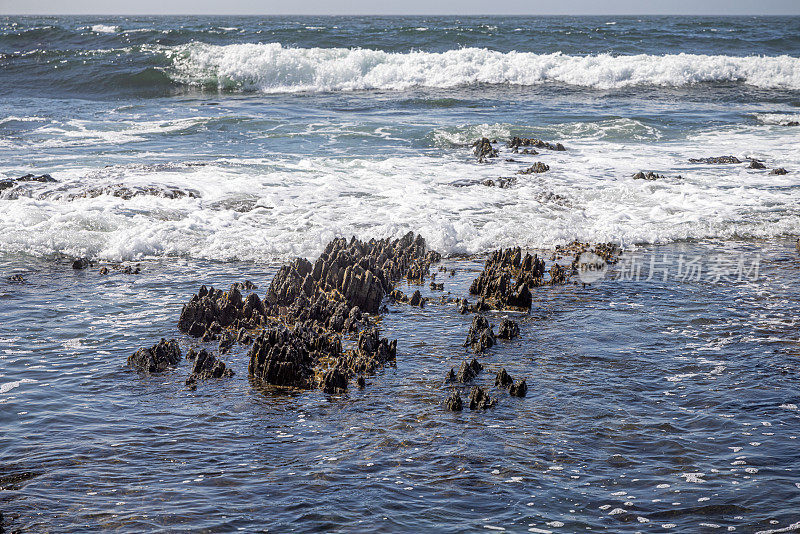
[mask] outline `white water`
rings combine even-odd
[[[0,215],[0,251],[45,255],[56,253],[120,260],[169,255],[225,260],[272,261],[298,255],[310,257],[318,254],[326,242],[335,236],[386,237],[417,230],[439,251],[475,253],[517,244],[546,247],[573,240],[657,243],[692,238],[766,237],[800,233],[800,210],[797,206],[800,153],[786,141],[786,128],[773,126],[729,127],[693,136],[687,140],[653,143],[609,143],[606,130],[647,131],[645,125],[627,118],[601,126],[564,125],[565,131],[580,131],[582,135],[559,137],[570,150],[530,156],[503,154],[493,164],[477,164],[467,148],[442,147],[432,155],[338,158],[317,156],[262,155],[217,160],[202,168],[179,164],[192,159],[189,154],[170,165],[143,165],[139,155],[126,164],[109,168],[81,167],[79,160],[53,173],[59,184],[25,183],[26,196],[4,202]],[[169,199],[144,195],[127,200],[106,195],[68,200],[85,189],[116,184],[172,186],[197,191],[202,198]],[[770,169],[781,165],[793,172],[783,177],[746,169],[746,165],[691,165],[690,157],[728,154],[764,159]],[[454,182],[509,176],[538,160],[552,167],[543,175],[519,176],[519,182],[509,190],[482,186],[454,187]],[[503,135],[507,127],[498,123],[435,131],[432,135],[439,145],[464,141],[482,133]],[[631,175],[640,170],[668,175],[659,181],[632,180]],[[11,170],[0,167],[0,172],[10,176]],[[509,155],[520,162],[505,162]]]
[[[681,86],[706,82],[741,82],[763,88],[800,89],[800,58],[786,56],[770,57],[754,56],[750,57],[680,54],[615,56],[607,54],[580,56],[518,52],[504,53],[485,49],[467,48],[438,53],[422,52],[396,53],[362,49],[328,48],[286,48],[279,43],[215,45],[194,43],[166,50],[174,62],[174,79],[187,84],[216,84],[222,88],[239,88],[273,93],[307,91],[355,90],[373,89],[400,90],[415,87],[447,88],[471,84],[507,84],[523,86],[551,82],[602,89],[618,88],[638,85]]]

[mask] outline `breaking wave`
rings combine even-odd
[[[465,48],[438,53],[428,52],[396,53],[364,49],[330,48],[288,48],[279,43],[214,45],[201,43],[194,43],[169,49],[165,52],[173,61],[172,77],[177,82],[229,90],[245,90],[269,93],[367,90],[400,90],[416,87],[444,88],[475,84],[504,84],[527,86],[551,82],[600,89],[611,89],[642,85],[677,87],[705,83],[743,83],[762,88],[800,89],[800,59],[786,55],[773,57],[763,56],[740,57],[717,55],[672,54],[660,55],[616,55],[604,54],[584,56],[522,52],[501,52],[476,48]]]

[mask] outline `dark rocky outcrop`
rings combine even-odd
[[[7,277],[7,281],[11,283],[25,283],[25,280],[22,274],[16,274]]]
[[[14,180],[9,180],[5,179],[7,180],[0,180],[0,192],[4,191],[4,190],[12,188],[15,184]]]
[[[470,362],[462,362],[458,372],[455,375],[454,380],[463,383],[467,383],[474,379],[477,375],[477,374],[483,370],[483,366],[475,359]],[[449,377],[450,379],[454,376],[452,368]]]
[[[496,404],[496,399],[490,397],[485,389],[478,386],[474,386],[471,391],[469,401],[469,406],[471,410],[486,409],[492,407]]]
[[[752,169],[762,170],[767,168],[765,164],[760,161],[755,159],[751,159],[751,161],[747,168]]]
[[[199,191],[188,189],[182,189],[172,186],[155,185],[143,186],[130,186],[122,184],[115,184],[106,186],[89,188],[77,193],[69,195],[67,199],[71,201],[82,198],[95,198],[103,195],[107,195],[125,200],[129,200],[135,197],[144,196],[151,196],[169,199],[192,198],[201,198]]]
[[[495,337],[491,326],[485,316],[477,314],[474,318],[465,342],[465,346],[470,347],[475,353],[480,353],[491,347],[495,344]]]
[[[549,166],[542,162],[536,162],[529,168],[518,171],[517,174],[523,175],[538,174],[546,172],[550,170]]]
[[[437,283],[432,281],[429,286],[432,291],[443,291],[444,289],[444,284],[442,283]]]
[[[640,171],[633,175],[633,179],[638,179],[651,181],[666,178],[662,175],[657,174],[650,171],[646,173]]]
[[[446,399],[445,404],[446,409],[450,411],[462,411],[463,407],[463,403],[461,397],[457,391],[453,391],[450,396]]]
[[[509,389],[509,395],[516,397],[525,397],[527,393],[527,385],[524,379],[520,381],[513,384]]]
[[[220,360],[212,353],[203,349],[192,354],[194,362],[192,367],[190,377],[186,380],[187,384],[199,380],[204,380],[214,378],[223,378],[233,376],[234,372],[225,365],[224,361]],[[187,359],[190,359],[189,354],[187,354]]]
[[[788,171],[784,168],[775,168],[771,170],[769,174],[772,175],[784,175],[788,174]]]
[[[520,247],[513,249],[498,250],[492,253],[487,260],[483,271],[472,283],[469,290],[471,294],[479,296],[491,306],[499,309],[510,308],[530,309],[532,299],[529,288],[543,285],[544,261],[527,253],[523,259]]]
[[[181,359],[181,352],[179,347],[177,341],[173,339],[168,341],[162,338],[157,344],[150,348],[141,348],[128,358],[127,363],[129,366],[141,371],[152,373],[161,372],[178,363]]]
[[[497,151],[492,145],[491,141],[485,137],[477,141],[472,144],[474,155],[478,158],[479,162],[483,162],[489,158],[496,158],[498,155]]]
[[[326,357],[333,361],[341,357],[341,344],[339,338],[333,338],[300,324],[293,330],[280,326],[264,329],[254,341],[248,354],[250,361],[247,373],[266,384],[306,388],[315,386],[313,368],[316,360]]]
[[[495,386],[503,388],[507,388],[513,384],[513,380],[503,367],[497,374],[495,380]]]
[[[423,299],[419,290],[415,290],[415,291],[409,300],[409,304],[413,306],[422,307],[424,306],[424,299]]]
[[[243,327],[248,330],[253,329],[265,323],[268,313],[264,304],[258,296],[252,293],[244,300],[238,287],[235,283],[228,292],[224,292],[213,287],[201,286],[200,290],[183,308],[178,323],[179,330],[194,337],[206,337],[208,341],[216,339],[222,329],[230,327],[237,331]],[[207,331],[215,324],[220,325],[207,335]]]
[[[48,174],[45,174],[37,176],[30,173],[16,179],[19,182],[32,182],[49,183],[53,183],[58,182]]]
[[[506,178],[500,177],[496,179],[488,179],[481,182],[482,185],[489,187],[508,188],[517,183],[518,179],[515,177],[510,177]]]
[[[689,161],[691,163],[714,164],[737,164],[742,162],[736,156],[721,156],[719,157],[695,158],[690,158]]]
[[[520,331],[518,324],[512,321],[507,318],[503,318],[498,328],[497,337],[501,339],[506,339],[510,340],[518,336]]]
[[[560,143],[555,143],[555,144],[532,138],[522,138],[514,136],[506,145],[515,153],[519,152],[519,147],[530,147],[560,151],[566,151],[565,147]]]
[[[321,387],[324,393],[333,394],[340,393],[346,390],[348,385],[348,379],[347,372],[338,365],[329,370],[323,375]],[[359,378],[363,380],[363,376]]]
[[[91,261],[87,258],[81,258],[74,260],[72,264],[72,268],[76,270],[82,270],[87,268],[91,266]]]

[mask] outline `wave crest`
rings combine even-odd
[[[611,89],[640,85],[670,86],[676,87],[700,83],[740,82],[763,88],[800,89],[800,59],[788,56],[759,56],[745,57],[683,54],[614,56],[609,54],[574,56],[559,53],[501,52],[475,48],[466,48],[438,53],[424,52],[393,53],[375,50],[336,48],[287,48],[278,43],[216,45],[194,43],[173,48],[169,53],[174,65],[173,76],[175,81],[192,85],[214,86],[226,90],[253,90],[267,93],[368,90],[372,89],[401,90],[416,87],[446,88],[474,84],[506,84],[524,86],[553,82],[599,89]]]

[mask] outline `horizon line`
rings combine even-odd
[[[438,13],[434,14],[416,13],[407,14],[387,13],[352,13],[330,14],[291,13],[283,14],[245,13],[106,13],[90,13],[0,13],[1,17],[28,16],[34,17],[59,16],[87,16],[91,17],[112,16],[121,17],[144,16],[148,17],[189,16],[205,17],[210,16],[273,17],[360,17],[369,16],[402,17],[521,17],[539,16],[544,17],[668,17],[687,16],[724,18],[743,17],[800,17],[800,12],[796,13],[757,14],[751,13],[729,14],[722,15],[703,13],[618,13],[596,14],[586,13],[574,14],[552,13],[495,13],[491,14],[477,13],[458,14],[454,13]]]

